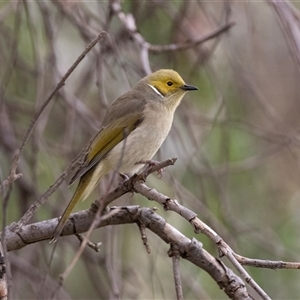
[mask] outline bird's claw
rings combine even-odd
[[[118,173],[119,175],[123,180],[124,181],[130,178],[129,177],[129,176],[123,173],[119,172]]]

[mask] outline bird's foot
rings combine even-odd
[[[124,182],[126,180],[129,179],[129,176],[123,173],[119,172],[118,173],[119,175]]]

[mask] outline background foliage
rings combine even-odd
[[[164,159],[174,156],[178,157],[177,165],[168,168],[162,179],[152,175],[148,181],[150,185],[196,212],[200,218],[220,234],[235,251],[247,257],[275,260],[299,261],[300,191],[299,145],[300,69],[299,11],[289,3],[276,4],[272,1],[209,2],[205,1],[122,1],[121,8],[127,14],[131,14],[142,37],[153,45],[181,44],[187,40],[194,41],[230,22],[235,22],[234,26],[204,43],[191,45],[187,50],[161,51],[149,51],[149,65],[152,71],[162,68],[172,68],[178,71],[187,83],[200,87],[198,92],[188,94],[177,111],[172,130],[156,159]],[[100,126],[107,107],[115,98],[129,89],[149,71],[141,46],[132,36],[112,6],[116,1],[1,1],[0,7],[0,180],[6,179],[14,152],[19,146],[34,114],[71,65],[93,38],[103,30],[109,34],[84,59],[41,116],[25,148],[18,170],[24,176],[15,182],[8,206],[8,224],[18,220],[33,202],[41,196],[75,157]],[[111,299],[174,299],[171,261],[166,254],[168,247],[150,232],[148,238],[152,253],[147,255],[136,227],[129,225],[96,230],[91,239],[104,243],[99,254],[87,248],[59,294],[60,299]],[[48,299],[55,289],[59,274],[63,272],[76,252],[79,243],[73,236],[60,239],[51,264],[49,264],[51,248],[47,241],[35,244],[9,254],[13,279],[12,299]],[[272,298],[299,299],[299,271],[246,268],[249,272]],[[181,269],[185,299],[218,299],[226,297],[207,274],[182,260]],[[70,199],[74,187],[68,190],[66,182],[48,200],[31,221],[43,220],[59,216]],[[195,235],[187,222],[175,215],[160,208],[158,213],[188,237]],[[148,207],[153,204],[140,196],[120,198],[115,204],[137,204]],[[218,255],[215,245],[199,234],[198,238],[211,254]],[[107,180],[103,180],[92,199],[105,191]],[[77,206],[77,210],[88,208],[89,200]]]

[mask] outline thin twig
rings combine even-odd
[[[281,27],[284,34],[284,38],[286,39],[291,55],[295,62],[297,69],[298,73],[300,73],[300,43],[299,36],[300,32],[299,21],[299,11],[288,1],[284,1],[266,0],[274,9],[280,22],[278,23]]]
[[[149,52],[156,53],[184,50],[194,47],[218,36],[222,33],[228,30],[237,23],[233,22],[230,22],[221,26],[204,36],[199,39],[192,41],[187,41],[183,43],[164,45],[153,45],[146,41],[140,33],[137,28],[136,23],[134,16],[130,13],[125,13],[122,9],[121,5],[120,0],[112,0],[110,7],[112,13],[116,14],[119,19],[122,23],[127,31],[140,47],[140,56],[142,65],[145,73],[150,75],[151,69],[149,59]]]
[[[1,241],[4,245],[1,250],[1,257],[3,257],[4,263],[8,263],[7,255],[7,251],[5,243],[6,237],[7,212],[8,204],[14,181],[21,177],[23,175],[21,174],[17,174],[17,168],[20,157],[20,153],[21,152],[17,151],[14,156],[12,164],[10,170],[8,178],[4,181],[2,185],[0,185],[0,199],[2,199],[2,224]],[[8,298],[10,294],[10,285],[8,284],[7,283],[6,288],[6,294]],[[10,269],[6,269],[7,271],[9,280],[11,276],[10,275]],[[5,281],[7,277],[5,274]]]
[[[42,105],[32,120],[23,138],[20,148],[20,154],[22,153],[27,142],[40,116],[45,109],[48,105],[56,93],[64,86],[66,81],[79,64],[87,54],[100,40],[106,36],[106,32],[103,31],[92,41],[80,55],[77,59],[65,74],[63,77],[49,96],[46,100]]]
[[[28,140],[30,135],[40,116],[44,110],[50,102],[55,94],[56,94],[65,83],[68,78],[83,59],[87,54],[100,40],[106,36],[106,32],[101,32],[86,48],[80,55],[66,73],[46,100],[42,105],[32,120],[25,134],[21,144],[18,156],[19,158]],[[13,224],[11,229],[15,230],[23,226],[28,222],[40,206],[44,204],[48,198],[64,181],[70,170],[72,169],[76,162],[67,167],[66,169],[49,189],[43,194],[41,198],[34,203],[28,210],[25,215],[21,218],[17,224]]]
[[[265,260],[248,258],[235,253],[233,253],[234,257],[237,259],[240,264],[255,267],[261,268],[276,269],[295,269],[299,270],[300,268],[300,262],[291,262],[277,261]]]
[[[177,244],[172,243],[171,246],[170,251],[169,249],[168,254],[171,258],[172,256],[173,270],[173,274],[175,286],[176,296],[177,300],[182,300],[184,299],[183,294],[182,284],[181,279],[179,267],[180,257],[180,253],[179,248]]]
[[[145,224],[138,222],[137,223],[138,227],[140,232],[143,243],[143,244],[145,247],[148,254],[151,254],[151,251],[150,246],[149,246],[147,237],[146,232],[146,228]]]
[[[87,244],[87,246],[94,250],[95,252],[99,252],[102,244],[101,242],[97,243],[94,243],[90,241],[88,241]],[[84,238],[82,235],[83,234],[77,234],[79,233],[75,234],[78,239],[80,242],[81,243],[83,242]]]
[[[157,54],[157,53],[184,50],[197,46],[207,41],[216,37],[222,33],[228,30],[236,24],[235,22],[230,22],[228,23],[223,25],[218,28],[215,29],[207,34],[196,40],[189,41],[189,40],[182,43],[173,44],[165,45],[149,45],[148,47],[150,52]]]
[[[250,275],[242,266],[235,257],[231,248],[223,241],[222,240],[219,244],[219,249],[230,261],[245,281],[246,282],[258,293],[263,300],[271,300],[271,299],[267,294],[254,280]]]
[[[6,260],[5,258],[3,249],[5,248],[5,244],[3,248],[3,246],[1,240],[0,243],[0,300],[7,300],[8,296],[8,290],[7,273]]]

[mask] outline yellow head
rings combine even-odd
[[[197,88],[193,86],[185,84],[184,80],[181,77],[176,71],[169,69],[161,69],[149,75],[142,80],[144,82],[151,87],[153,93],[153,91],[160,97],[157,99],[162,99],[168,107],[176,108],[179,103],[186,92],[192,90],[197,90]]]

